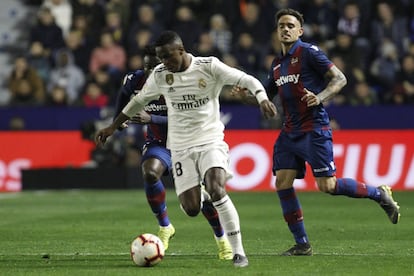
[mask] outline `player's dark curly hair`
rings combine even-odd
[[[280,18],[285,15],[290,15],[295,17],[299,21],[301,26],[303,26],[304,22],[304,19],[302,14],[296,10],[290,8],[286,8],[278,11],[275,16],[276,21],[276,25],[277,24]]]
[[[169,31],[164,31],[158,38],[155,42],[155,47],[163,46],[167,44],[173,43],[182,44],[182,41],[180,37],[176,32],[167,30]]]
[[[154,56],[155,58],[156,54],[155,47],[154,45],[149,45],[145,46],[145,47],[143,51],[143,56]]]

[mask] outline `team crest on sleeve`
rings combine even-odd
[[[199,82],[198,85],[201,90],[202,89],[206,88],[207,84],[205,80],[201,78],[200,80],[199,78]]]
[[[166,82],[168,85],[172,85],[174,83],[174,79],[173,74],[167,74],[165,78]]]
[[[313,45],[310,47],[316,51],[319,51],[319,48],[317,46]]]
[[[128,74],[124,76],[123,80],[122,85],[125,85],[127,81],[127,80],[131,80],[133,76],[133,74]]]

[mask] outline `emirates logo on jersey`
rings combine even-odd
[[[166,82],[168,85],[172,85],[174,83],[174,79],[173,74],[167,74],[165,78]]]

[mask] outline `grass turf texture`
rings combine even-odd
[[[13,194],[0,194],[0,275],[192,275],[414,275],[414,192],[393,193],[401,205],[402,217],[399,225],[392,225],[381,208],[373,201],[330,196],[322,193],[298,193],[304,212],[308,234],[314,248],[314,257],[283,257],[278,255],[294,243],[282,217],[278,199],[274,193],[231,193],[231,198],[238,209],[241,221],[243,241],[250,263],[248,268],[234,268],[231,261],[219,261],[216,256],[217,251],[212,232],[207,222],[201,214],[195,218],[186,217],[179,208],[174,191],[167,191],[169,215],[176,229],[176,234],[163,261],[153,268],[142,268],[134,266],[129,255],[130,244],[134,237],[144,232],[157,233],[158,228],[142,190],[107,191],[91,191],[76,190],[68,191],[24,192]]]

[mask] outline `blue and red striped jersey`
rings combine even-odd
[[[327,81],[324,76],[333,64],[328,58],[324,52],[320,50],[317,46],[304,42],[299,39],[291,48],[286,55],[277,56],[272,63],[271,70],[268,76],[268,82],[265,86],[269,97],[272,98],[276,95],[279,95],[283,110],[283,130],[287,132],[304,132],[329,127],[329,118],[327,113],[322,104],[309,108],[301,99],[305,93],[304,88],[316,94],[320,93],[327,86]]]
[[[145,106],[144,110],[151,115],[152,123],[148,124],[148,129],[146,135],[146,142],[152,142],[154,141],[160,143],[165,146],[167,137],[167,108],[164,97],[162,95],[158,100],[152,101]],[[145,74],[143,70],[137,70],[127,74],[124,78],[123,83],[118,93],[115,116],[117,116],[127,104],[133,96],[140,92],[144,85],[146,80]]]

